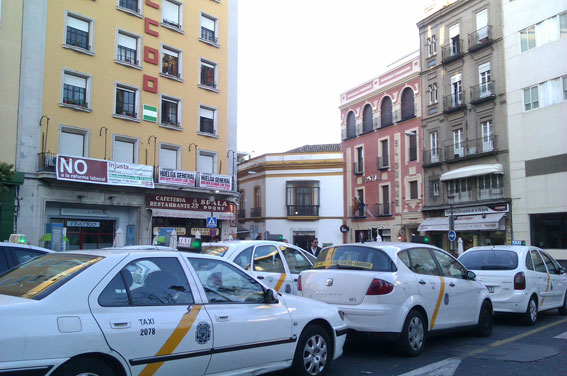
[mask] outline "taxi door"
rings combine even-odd
[[[546,299],[549,299],[550,306],[556,306],[558,307],[562,305],[565,294],[565,274],[561,275],[559,269],[552,260],[550,256],[541,250],[540,253],[547,267],[549,280],[549,297]]]
[[[286,264],[287,270],[291,278],[291,284],[286,280],[283,286],[280,290],[280,292],[284,292],[290,294],[296,294],[297,296],[298,289],[297,289],[299,274],[302,271],[307,270],[312,268],[312,264],[306,256],[304,256],[302,252],[295,248],[291,246],[284,245],[280,245],[279,247],[282,254]]]
[[[537,291],[539,296],[538,311],[545,309],[550,306],[550,299],[547,297],[550,295],[549,291],[551,279],[548,273],[546,268],[545,263],[540,254],[536,249],[531,249],[530,252],[532,259],[535,271],[535,279],[537,287]]]
[[[267,286],[281,293],[292,293],[293,287],[292,289],[293,281],[292,276],[287,273],[284,266],[281,255],[277,247],[272,244],[264,244],[255,246],[252,261],[252,269],[254,276]]]
[[[187,278],[187,266],[177,257],[144,257],[138,256],[127,258],[101,281],[89,296],[89,303],[94,317],[98,323],[110,347],[124,358],[134,375],[168,375],[185,374],[189,368],[192,375],[204,375],[211,357],[210,352],[212,348],[212,323],[202,304],[194,281]]]
[[[450,309],[446,282],[431,253],[428,248],[415,248],[409,249],[410,269],[415,273],[417,283],[419,287],[419,291],[425,306],[428,315],[429,331],[439,329],[450,328],[451,322]]]

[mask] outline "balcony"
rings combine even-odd
[[[361,161],[353,163],[353,174],[356,175],[362,175],[364,170],[364,163],[362,159]]]
[[[43,152],[45,153],[38,153],[38,172],[51,172],[55,173],[57,161],[57,154],[48,152]]]
[[[258,218],[262,216],[262,209],[261,207],[257,207],[255,208],[251,208],[250,211],[250,217],[253,218]]]
[[[504,197],[504,191],[502,187],[498,188],[496,188],[480,189],[479,188],[477,192],[478,200],[482,200],[499,199]]]
[[[461,92],[454,93],[447,96],[443,97],[443,113],[451,113],[466,108],[465,99],[465,93],[461,91]]]
[[[468,34],[469,52],[473,52],[481,49],[492,44],[493,41],[492,36],[492,26],[490,25]]]
[[[489,82],[477,85],[471,87],[471,97],[470,102],[473,104],[478,104],[490,100],[494,100],[496,96],[494,89],[494,80]]]
[[[392,203],[388,202],[383,202],[385,203],[376,203],[372,205],[372,214],[376,217],[381,217],[392,216],[393,214],[393,201]]]
[[[319,216],[319,206],[317,205],[287,205],[287,215],[288,217],[299,216]]]
[[[452,38],[447,46],[442,47],[442,63],[447,64],[451,62],[459,59],[463,57],[462,39]]]
[[[366,218],[365,205],[361,205],[357,207],[351,206],[349,206],[349,217],[357,219],[358,218]]]
[[[485,155],[488,154],[497,152],[497,135],[491,135],[482,138],[470,140],[456,144],[445,146],[445,161],[448,163],[458,160],[467,159]]]
[[[449,194],[454,196],[454,203],[468,202],[472,201],[472,189],[471,191],[451,192],[449,192]]]
[[[429,165],[430,166],[437,164],[441,162],[440,157],[440,152],[439,148],[433,148],[435,149],[425,150],[423,152],[423,165],[425,166]]]
[[[390,165],[389,164],[389,157],[386,155],[387,156],[377,157],[377,170],[382,170],[389,169]]]

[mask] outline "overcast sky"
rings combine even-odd
[[[419,40],[416,22],[422,18],[425,0],[239,0],[238,55],[238,152],[252,152],[253,157],[267,153],[282,152],[308,144],[340,143],[340,113],[338,107],[341,93],[377,76],[393,61],[419,48]]]

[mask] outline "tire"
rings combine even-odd
[[[536,295],[533,295],[530,299],[527,306],[526,311],[523,315],[523,319],[526,324],[530,326],[532,326],[536,323],[538,315],[538,305]]]
[[[332,360],[333,355],[331,352],[331,344],[328,333],[319,325],[308,325],[303,331],[300,337],[295,353],[291,370],[291,374],[299,376],[307,376],[324,375],[326,374]]]
[[[562,315],[566,316],[567,314],[567,291],[566,291],[563,303],[564,304],[560,307],[558,309],[559,314]]]
[[[482,305],[479,314],[478,324],[474,330],[474,334],[479,337],[486,337],[490,336],[493,328],[493,313],[492,304],[487,300],[485,300]]]
[[[102,361],[94,358],[80,358],[78,359],[69,361],[53,373],[54,376],[115,376],[114,370],[108,365]]]
[[[405,321],[401,335],[397,343],[397,349],[402,355],[414,357],[421,353],[425,344],[427,332],[425,321],[421,313],[415,310],[409,311],[409,313]]]

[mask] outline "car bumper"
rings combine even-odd
[[[527,292],[515,292],[509,296],[504,299],[500,299],[491,297],[493,304],[493,308],[494,312],[511,313],[523,313],[526,311],[528,300],[531,295]]]
[[[64,358],[60,359],[48,359],[17,361],[0,362],[0,376],[8,375],[13,376],[42,376],[47,374],[53,369],[64,363],[69,358]]]
[[[362,332],[400,332],[405,316],[400,310],[400,306],[379,305],[365,306],[361,305],[356,307],[350,306],[338,306],[339,311],[342,312],[344,319],[350,329]]]
[[[345,325],[344,327],[338,328],[335,329],[335,346],[334,350],[333,359],[336,359],[340,357],[343,353],[344,343],[345,345],[348,329]]]

